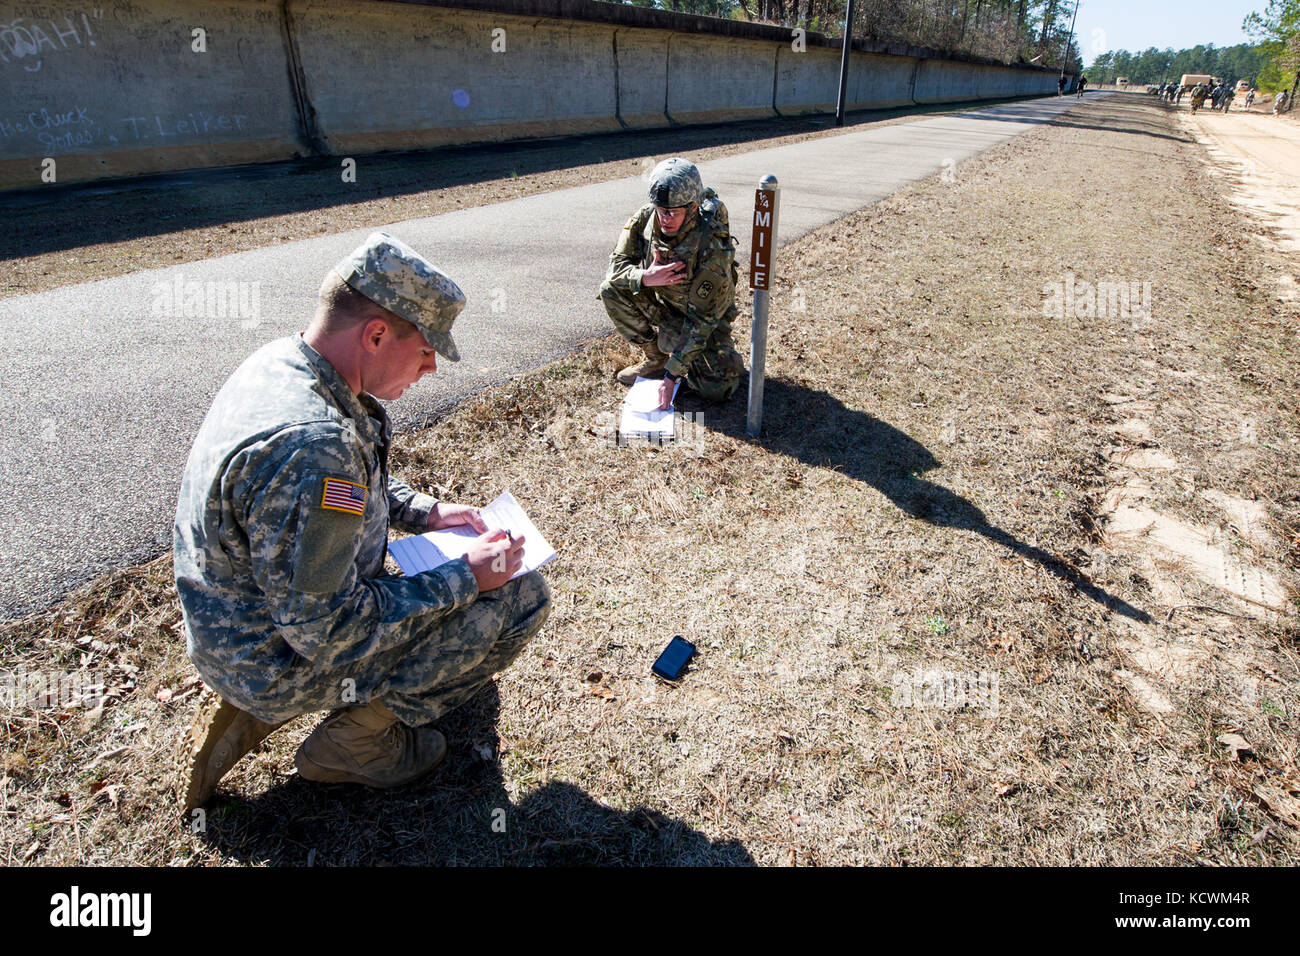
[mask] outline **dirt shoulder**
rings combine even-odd
[[[1226,202],[1202,152],[1159,105],[1105,99],[799,240],[778,259],[763,438],[745,438],[743,398],[721,407],[687,404],[685,441],[666,451],[617,446],[609,432],[622,392],[610,375],[631,353],[609,340],[494,390],[399,446],[393,462],[402,478],[447,498],[483,503],[509,488],[562,555],[547,571],[556,604],[545,630],[491,690],[440,723],[452,752],[430,781],[388,794],[304,784],[293,771],[293,752],[316,718],[290,723],[229,776],[199,824],[166,814],[175,748],[197,701],[167,560],[115,575],[49,613],[0,628],[0,651],[32,672],[104,674],[110,695],[101,710],[15,708],[4,715],[1,839],[7,862],[188,864],[583,863],[1295,865],[1300,807],[1296,592],[1300,531],[1295,314],[1251,250],[1259,227]],[[671,635],[681,633],[701,649],[679,687],[656,683],[648,668]]]

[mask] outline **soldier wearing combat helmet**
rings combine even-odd
[[[698,169],[684,158],[671,158],[656,166],[649,177],[649,202],[632,215],[624,227],[599,294],[616,329],[624,338],[644,349],[645,361],[619,371],[617,380],[631,386],[638,377],[665,377],[660,389],[660,408],[668,408],[678,379],[706,399],[723,402],[736,390],[743,372],[743,360],[732,344],[731,327],[737,313],[735,302],[736,269],[733,238],[729,235],[726,209],[712,189],[704,189]]]
[[[190,733],[178,788],[186,810],[204,803],[233,764],[288,719],[314,711],[334,710],[300,746],[294,763],[305,780],[389,787],[415,780],[444,757],[447,743],[431,723],[468,698],[515,658],[549,613],[548,587],[536,571],[511,579],[522,563],[522,538],[488,532],[475,507],[436,501],[388,475],[391,426],[379,399],[396,399],[419,378],[436,370],[435,351],[453,361],[460,359],[450,328],[466,301],[458,286],[399,240],[377,232],[327,274],[306,332],[270,343],[246,360],[220,390],[196,438],[184,473],[174,532],[174,566],[190,657],[215,696],[201,706]],[[390,524],[413,533],[465,524],[480,534],[466,557],[410,577],[389,576],[383,569]]]

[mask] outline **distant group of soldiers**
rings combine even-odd
[[[1185,87],[1176,82],[1168,82],[1151,88],[1161,100],[1173,104],[1179,103],[1186,92],[1191,95],[1191,109],[1194,114],[1208,101],[1212,110],[1228,113],[1238,91],[1225,82],[1212,85],[1208,83],[1198,83],[1190,87]],[[1274,101],[1273,113],[1276,115],[1287,110],[1288,94],[1284,91],[1278,94]],[[1245,94],[1245,108],[1250,109],[1257,95],[1255,88],[1250,88]]]
[[[1181,85],[1176,83],[1161,83],[1156,93],[1160,99],[1170,103],[1179,103],[1185,91]]]
[[[1223,82],[1213,85],[1198,82],[1194,86],[1187,88],[1177,83],[1161,84],[1156,93],[1165,101],[1176,104],[1180,101],[1185,92],[1190,93],[1192,113],[1198,112],[1208,98],[1212,110],[1228,112],[1236,94],[1236,90],[1228,84]],[[1247,98],[1247,108],[1253,102],[1255,90],[1251,89]]]
[[[1221,110],[1227,112],[1235,93],[1231,88],[1222,83],[1212,86],[1205,84],[1199,83],[1192,90],[1192,109],[1194,113],[1209,99],[1213,111]]]

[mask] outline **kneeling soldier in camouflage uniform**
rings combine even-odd
[[[217,697],[201,707],[191,731],[179,792],[187,811],[205,802],[234,763],[281,724],[303,713],[338,708],[300,745],[295,762],[304,779],[388,787],[410,782],[431,770],[446,753],[446,741],[429,724],[470,697],[517,656],[546,618],[550,606],[546,583],[536,571],[511,580],[522,564],[522,539],[488,532],[474,507],[439,502],[388,476],[391,426],[379,399],[395,399],[424,374],[435,372],[434,350],[453,361],[460,359],[449,329],[466,301],[457,285],[398,240],[377,232],[326,276],[315,315],[304,333],[268,344],[243,363],[220,390],[196,438],[183,479],[174,534],[174,562],[190,657]],[[466,524],[481,534],[466,557],[410,577],[388,576],[383,569],[389,522],[411,533]]]
[[[736,270],[733,238],[729,235],[726,209],[712,189],[704,190],[697,167],[681,158],[662,161],[650,174],[650,201],[627,220],[599,294],[613,323],[623,337],[645,349],[646,361],[622,370],[616,378],[627,386],[638,378],[664,374],[659,407],[669,408],[675,380],[682,377],[686,385],[710,401],[724,401],[737,389],[743,370],[743,360],[731,341],[731,325],[737,313],[735,303]]]

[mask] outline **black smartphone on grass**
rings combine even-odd
[[[692,656],[696,653],[696,646],[679,635],[674,637],[667,647],[660,655],[652,667],[652,672],[657,676],[669,681],[674,681],[678,680]]]

